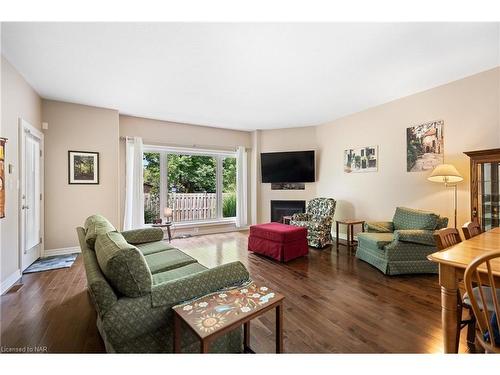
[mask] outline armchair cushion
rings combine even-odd
[[[394,216],[393,221],[395,230],[408,229],[435,230],[438,220],[439,216],[431,212],[423,211],[409,208],[401,207],[397,207]]]
[[[389,233],[392,233],[394,230],[394,226],[393,222],[387,222],[379,221],[377,222],[366,222],[365,225],[365,230],[368,232]]]
[[[433,235],[433,231],[427,230],[396,230],[394,233],[394,239],[405,242],[410,242],[418,244],[428,245],[431,246],[435,246],[435,241]]]
[[[90,249],[94,249],[96,239],[98,235],[108,233],[106,232],[117,231],[114,227],[106,218],[101,215],[96,214],[91,216],[87,218],[84,224],[85,234],[85,240]]]
[[[172,306],[219,290],[223,288],[239,285],[250,280],[249,273],[241,262],[235,262],[229,263],[201,272],[192,274],[175,280],[153,285],[152,290],[152,303],[153,307],[168,306]]]
[[[158,241],[162,241],[164,234],[162,228],[144,228],[140,229],[136,229],[121,232],[126,241],[131,244],[140,244],[153,242]]]
[[[374,232],[370,233],[366,232],[364,233],[358,233],[357,236],[359,242],[366,246],[375,247],[379,249],[383,249],[385,245],[390,244],[393,240],[393,233],[380,233]]]
[[[152,277],[150,271],[143,255],[135,246],[128,244],[120,233],[116,232],[109,232],[97,236],[95,248],[98,263],[102,271],[112,286],[122,294],[128,297],[137,297],[145,295],[151,291]]]

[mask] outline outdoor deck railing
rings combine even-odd
[[[168,207],[172,208],[173,212],[172,220],[175,222],[192,221],[215,219],[217,218],[216,197],[216,193],[169,193],[168,198]],[[153,196],[149,194],[145,194],[145,209],[160,214],[160,204],[158,196]],[[225,196],[226,192],[222,195]]]

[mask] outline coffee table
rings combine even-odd
[[[244,352],[253,352],[250,348],[250,321],[272,309],[276,309],[276,353],[283,353],[283,304],[284,296],[263,285],[252,282],[250,284],[236,288],[227,289],[213,293],[192,301],[173,307],[174,317],[174,353],[181,353],[181,328],[183,324],[193,331],[200,340],[200,353],[207,353],[209,349],[209,344],[215,339],[239,326],[244,325]]]

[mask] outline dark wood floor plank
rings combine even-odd
[[[262,282],[284,294],[284,343],[286,352],[303,353],[421,353],[442,351],[440,295],[437,275],[420,275],[389,277],[351,255],[342,246],[339,251],[329,248],[322,250],[310,249],[309,256],[284,264],[247,252],[247,232],[211,235],[172,240],[174,244],[209,268],[236,260],[242,261],[248,269],[253,279]],[[82,258],[78,257],[72,268],[25,275],[23,279],[24,286],[18,291],[1,296],[1,346],[47,346],[49,352],[104,352],[104,347],[95,324],[96,315],[88,296]],[[272,353],[275,349],[275,312],[269,312],[252,322],[251,345],[256,352]],[[466,348],[461,344],[461,352]]]

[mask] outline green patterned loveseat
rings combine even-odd
[[[239,262],[235,262],[208,269],[186,254],[163,241],[163,231],[159,228],[149,228],[119,232],[101,215],[94,215],[86,219],[84,227],[78,227],[77,231],[87,276],[88,290],[97,311],[97,325],[108,352],[129,353],[147,353],[172,352],[173,347],[172,326],[172,307],[182,302],[249,281],[249,275],[245,267]],[[241,352],[243,348],[242,329],[238,328],[215,340],[211,345],[211,351],[223,353]],[[182,352],[199,352],[200,345],[195,336],[188,330],[184,328],[182,339]]]
[[[446,227],[449,219],[430,212],[401,207],[397,207],[392,222],[365,222],[365,233],[358,233],[358,244],[356,257],[369,263],[388,275],[420,273],[438,273],[437,264],[428,260],[427,256],[437,250],[433,235],[434,231]]]
[[[309,201],[306,209],[306,213],[298,213],[293,215],[290,221],[290,225],[305,227],[308,229],[308,233],[307,237],[309,246],[320,248],[332,243],[331,229],[336,206],[336,201],[331,198],[314,198]]]

